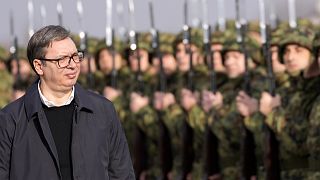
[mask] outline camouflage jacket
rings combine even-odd
[[[278,108],[272,112],[267,116],[266,122],[276,133],[280,142],[280,157],[282,160],[282,169],[286,170],[290,173],[294,171],[295,169],[308,168],[308,162],[309,150],[307,145],[307,141],[311,122],[309,118],[310,116],[312,107],[316,99],[319,95],[319,91],[320,80],[318,77],[307,79],[305,79],[301,76],[297,77],[290,77],[292,88],[288,89],[286,96],[281,98],[288,101],[287,106]],[[292,160],[297,162],[293,163]]]

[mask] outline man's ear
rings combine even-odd
[[[43,69],[43,65],[41,61],[42,60],[36,59],[33,61],[33,65],[35,69],[35,71],[36,71],[38,75],[43,75],[43,71],[42,67]]]
[[[319,65],[317,59],[315,59],[315,61],[314,59],[308,69],[304,72],[304,77],[308,78],[315,77],[320,75],[320,70]]]

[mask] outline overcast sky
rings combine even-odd
[[[11,44],[9,20],[10,15],[10,10],[13,10],[14,23],[15,31],[18,36],[20,45],[25,46],[28,39],[28,17],[27,4],[28,0],[1,0],[0,13],[2,27],[0,29],[0,43],[7,48]],[[154,7],[155,25],[160,31],[177,32],[181,30],[183,19],[183,4],[184,0],[153,0]],[[104,37],[106,22],[105,0],[82,0],[84,15],[83,21],[84,29],[88,32],[89,36]],[[33,0],[34,6],[34,25],[35,29],[39,29],[42,25],[42,19],[40,13],[40,6],[44,5],[47,15],[46,24],[58,24],[58,18],[56,8],[57,0]],[[80,27],[77,13],[76,4],[77,0],[61,0],[63,9],[63,25],[73,32],[77,33]],[[148,0],[134,0],[135,6],[135,22],[136,30],[141,31],[145,31],[149,29],[150,25],[148,5]],[[128,0],[113,0],[113,22],[117,32],[121,27],[128,27]],[[317,0],[296,0],[297,12],[297,17],[315,17],[317,14],[315,9]],[[258,19],[259,15],[258,8],[258,0],[240,0],[242,6],[245,6],[246,12],[247,19]],[[195,22],[197,17],[202,18],[201,4],[195,2],[200,0],[188,0],[190,4],[189,11],[189,23]],[[275,4],[275,10],[281,19],[288,19],[287,0],[273,0]],[[210,24],[215,24],[217,15],[217,0],[208,0],[208,14]],[[233,19],[235,16],[235,11],[234,0],[225,0],[225,11],[227,19]],[[124,13],[117,13],[116,9],[120,12]],[[266,2],[271,0],[265,0]]]

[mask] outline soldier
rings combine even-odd
[[[227,179],[235,179],[240,178],[240,169],[239,167],[240,155],[239,151],[240,147],[240,129],[239,125],[243,119],[243,117],[249,117],[258,110],[258,102],[254,97],[256,97],[259,91],[255,88],[258,86],[252,86],[252,97],[250,96],[243,91],[241,91],[244,80],[245,66],[245,59],[244,55],[241,51],[240,45],[237,42],[234,33],[230,33],[223,46],[223,60],[227,75],[229,80],[221,86],[215,94],[210,92],[207,95],[210,106],[210,110],[214,112],[214,118],[212,124],[212,129],[219,140],[219,146],[218,150],[220,157],[222,171],[221,172],[222,178]],[[246,39],[247,46],[251,45],[248,37]],[[252,58],[248,60],[253,64]],[[251,76],[255,75],[252,71]],[[251,84],[255,84],[255,82],[251,82]]]
[[[13,78],[6,68],[6,64],[5,60],[7,59],[8,54],[5,49],[0,46],[0,78],[2,82],[0,84],[0,109],[2,108],[10,102],[11,98],[13,82]]]
[[[182,33],[178,34],[178,35],[174,43],[175,52],[175,56],[177,60],[178,64],[178,71],[176,75],[176,79],[175,83],[178,90],[176,92],[176,96],[185,114],[184,120],[187,124],[192,130],[191,134],[193,139],[190,139],[192,146],[188,149],[192,149],[190,155],[193,157],[189,157],[190,161],[187,169],[191,168],[192,172],[181,172],[185,176],[196,179],[200,179],[202,176],[203,167],[201,161],[202,157],[202,153],[203,137],[205,122],[205,112],[201,109],[200,100],[200,94],[201,90],[209,87],[209,83],[207,81],[208,73],[208,69],[204,63],[204,59],[202,54],[203,38],[202,30],[198,29],[191,29],[190,38],[191,40],[189,45],[185,45],[182,40]],[[193,65],[192,68],[190,66],[190,59],[191,57]],[[182,163],[182,171],[186,165]],[[192,75],[191,82],[189,78],[190,74]],[[182,138],[187,134],[181,134]],[[182,132],[183,128],[182,126],[180,131]],[[184,159],[185,157],[181,157]]]
[[[123,48],[123,43],[117,39],[114,42],[114,49],[106,46],[105,39],[98,43],[96,54],[95,52],[95,58],[98,69],[98,71],[94,73],[95,89],[105,97],[111,101],[112,101],[116,109],[120,120],[124,123],[124,128],[125,126],[126,111],[128,110],[128,102],[126,96],[122,96],[125,94],[125,89],[129,85],[127,80],[130,75],[131,77],[130,71],[127,65],[125,60],[122,56]],[[113,65],[113,59],[115,64]],[[114,57],[112,56],[114,52]],[[125,132],[127,130],[125,127]]]
[[[131,82],[125,85],[126,93],[125,95],[129,103],[128,108],[129,106],[130,111],[126,116],[126,124],[129,134],[127,134],[133,157],[133,162],[136,175],[139,179],[154,178],[154,175],[160,174],[159,165],[157,159],[157,142],[158,134],[157,117],[152,107],[150,98],[155,86],[155,80],[153,67],[151,65],[150,46],[150,42],[147,34],[139,34],[138,39],[137,49],[133,50],[128,48],[125,51],[125,55],[130,71],[126,81]]]
[[[94,87],[90,87],[95,85],[94,84],[94,75],[97,70],[95,59],[95,57],[91,54],[85,53],[84,58],[80,65],[80,74],[78,79],[78,83],[82,85],[83,87],[87,89],[94,90],[95,92],[96,88]],[[93,78],[90,78],[91,75]]]
[[[20,81],[27,81],[25,82],[29,85],[34,82],[35,75],[32,70],[27,59],[24,55],[20,55],[19,58],[19,71],[18,69],[18,65],[16,60],[12,57],[7,61],[8,68],[10,73],[11,73],[15,80],[16,82],[20,77]],[[18,78],[18,70],[20,75]],[[23,53],[18,53],[21,54]]]
[[[287,91],[285,95],[281,95],[281,101],[279,101],[279,97],[273,97],[267,93],[262,94],[260,101],[260,112],[266,116],[266,122],[275,132],[280,142],[281,176],[282,179],[306,179],[308,174],[308,158],[309,154],[307,145],[307,141],[309,121],[309,117],[312,105],[319,93],[319,77],[307,76],[307,71],[312,67],[311,65],[315,60],[311,53],[312,49],[312,41],[314,37],[314,32],[307,27],[302,27],[288,30],[280,43],[280,56],[286,66],[286,70],[290,76],[291,87]],[[288,102],[286,106],[281,106],[281,102],[282,102]]]
[[[85,49],[81,49],[81,45],[80,41],[81,41],[78,35],[74,35],[72,39],[76,42],[77,45],[80,50],[84,51],[84,60],[81,62],[80,67],[80,74],[78,79],[78,83],[82,85],[84,88],[92,90],[101,93],[101,91],[99,92],[95,86],[99,85],[95,83],[97,83],[94,75],[95,75],[97,68],[97,67],[94,55],[96,51],[98,40],[94,38],[88,38],[85,43],[86,45]]]
[[[159,152],[164,154],[160,158],[162,172],[161,176],[157,175],[157,177],[165,176],[162,178],[174,179],[178,178],[178,171],[181,166],[181,155],[178,153],[181,152],[181,135],[180,133],[181,123],[183,120],[183,112],[181,108],[178,103],[174,94],[177,90],[175,84],[175,76],[177,72],[177,63],[175,58],[172,44],[175,38],[174,34],[166,33],[159,33],[159,55],[154,48],[152,62],[155,68],[156,72],[159,76],[157,79],[157,86],[156,90],[153,94],[153,105],[154,109],[158,112],[158,117],[162,122],[159,121],[160,126],[158,127],[163,129],[159,133],[160,138],[158,143],[159,147]],[[159,56],[163,57],[162,58],[162,62],[164,77],[164,79],[160,79],[160,61]],[[160,123],[163,123],[163,127]],[[168,142],[162,142],[164,141],[170,141]]]
[[[319,157],[320,151],[319,145],[320,143],[319,139],[320,121],[320,97],[319,94],[313,105],[310,113],[309,120],[310,123],[309,127],[309,131],[307,140],[307,144],[309,151],[310,155],[309,160],[309,169],[310,171],[308,177],[309,180],[315,180],[320,178],[320,155]],[[320,38],[319,33],[318,33],[313,42],[314,49],[313,47],[315,60],[313,64],[313,69],[308,72],[308,74],[314,76],[318,75],[318,79],[319,78],[320,72],[320,60],[319,56]]]

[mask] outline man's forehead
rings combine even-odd
[[[66,38],[62,40],[56,40],[52,41],[46,49],[47,51],[50,50],[63,50],[68,51],[73,50],[71,51],[76,50],[77,50],[76,46],[74,42],[71,38],[67,37],[69,38]],[[67,49],[64,47],[68,46],[68,49]]]

